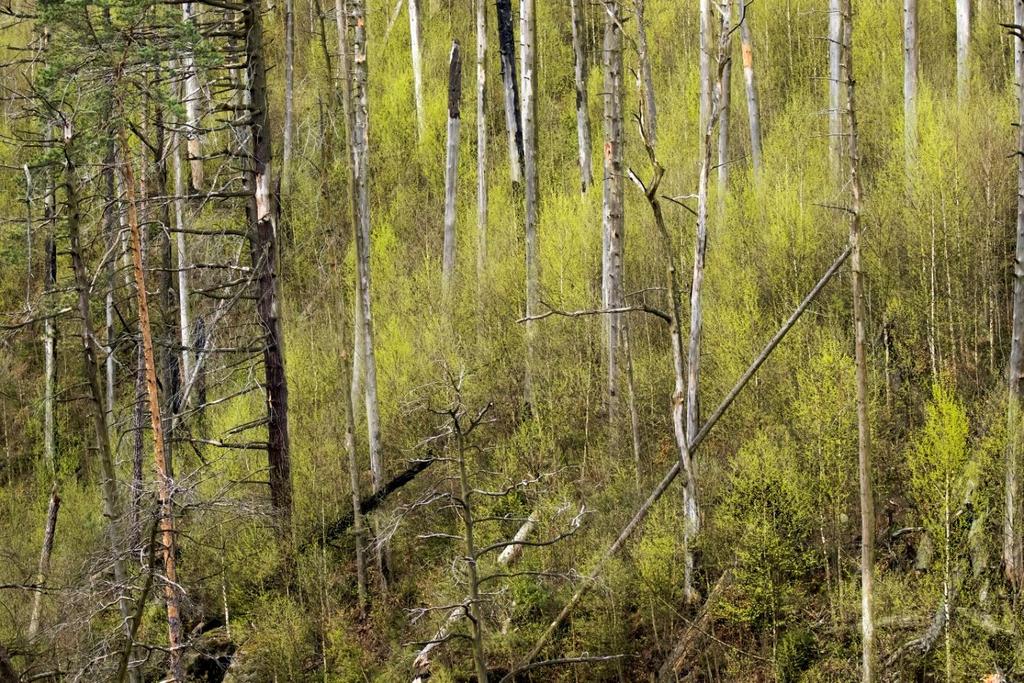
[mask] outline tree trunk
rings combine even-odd
[[[963,100],[968,92],[970,76],[970,43],[971,21],[971,0],[956,0],[956,70],[957,92],[958,99]]]
[[[185,70],[185,91],[184,102],[186,110],[186,122],[187,150],[191,172],[191,185],[194,191],[200,189],[205,185],[204,171],[201,148],[201,119],[200,108],[201,90],[199,78],[194,58],[190,50],[186,50],[183,58]],[[182,4],[183,12],[183,19],[185,23],[196,25],[195,7],[192,2],[186,2]]]
[[[718,179],[719,204],[722,209],[728,187],[729,173],[728,155],[729,149],[729,128],[731,101],[731,38],[729,32],[732,22],[732,6],[731,1],[727,1],[722,4],[722,39],[726,41],[725,55],[725,63],[719,67],[718,98]]]
[[[160,512],[159,530],[161,534],[163,567],[166,578],[164,589],[168,627],[169,667],[172,680],[185,681],[181,660],[183,643],[176,571],[177,552],[174,519],[173,482],[170,476],[165,452],[164,433],[158,390],[156,363],[149,312],[143,260],[142,242],[135,193],[135,179],[126,135],[123,128],[120,133],[120,144],[123,156],[122,163],[137,304],[146,382],[146,392],[151,426],[155,467],[157,478]]]
[[[58,471],[56,444],[56,353],[57,332],[55,319],[48,315],[44,321],[44,426],[44,457],[53,475]],[[44,288],[48,307],[54,307],[53,292],[56,284],[57,268],[56,227],[56,189],[52,176],[48,180],[47,196],[44,203],[45,221],[47,225],[47,233],[45,244]]]
[[[584,195],[593,182],[591,154],[591,132],[589,114],[589,95],[587,85],[589,66],[584,45],[583,4],[584,0],[570,0],[572,16],[572,36],[574,56],[574,80],[576,95],[576,114],[579,155],[579,164],[581,175],[581,191]]]
[[[418,139],[422,141],[424,137],[426,128],[423,95],[423,82],[421,36],[419,4],[419,0],[408,0],[408,9],[410,28],[410,43],[414,90],[414,99]]]
[[[55,535],[58,513],[61,500],[59,496],[57,483],[55,481],[52,486],[44,532],[44,536],[36,580],[36,584],[41,588],[46,582],[50,569],[50,561]],[[33,597],[33,602],[28,633],[29,641],[33,640],[38,633],[41,615],[42,590],[37,589]]]
[[[294,128],[294,72],[295,50],[295,31],[294,0],[285,0],[284,5],[285,18],[284,35],[285,46],[284,55],[284,119],[283,126],[280,192],[283,197],[289,197],[291,186],[291,164]]]
[[[181,347],[181,368],[186,385],[190,380],[192,372],[192,337],[189,297],[190,290],[188,273],[189,263],[186,248],[186,238],[184,230],[188,227],[186,221],[185,188],[184,182],[183,153],[180,136],[176,134],[174,144],[173,170],[174,178],[174,209],[176,233],[176,244],[178,291],[179,330]],[[187,406],[182,405],[179,409],[183,410]]]
[[[443,290],[446,296],[450,293],[456,265],[456,197],[461,116],[460,112],[462,89],[462,65],[460,45],[454,40],[450,55],[448,87],[448,115],[445,178],[445,202],[442,277]]]
[[[742,0],[737,0],[740,7],[740,18],[742,22],[740,30],[741,47],[751,146],[751,158],[755,176],[759,175],[762,165],[762,143],[761,126],[757,84],[753,61],[753,39],[750,18],[751,6]]]
[[[1024,403],[1024,34],[1020,33],[1024,24],[1024,0],[1014,0],[1014,19],[1017,29],[1014,39],[1015,67],[1018,95],[1018,168],[1017,229],[1013,276],[1012,334],[1008,373],[1009,398],[1008,403],[1008,441],[1006,454],[1003,544],[1003,566],[1007,578],[1017,591],[1024,585],[1024,560],[1022,556],[1018,470],[1021,444],[1024,439],[1021,407]]]
[[[844,16],[842,8],[842,0],[830,0],[828,41],[829,45],[829,157],[834,177],[838,178],[840,174],[840,161],[842,154],[843,141],[842,108],[843,66],[842,61],[843,55]]]
[[[518,84],[516,76],[515,59],[515,42],[512,17],[511,0],[496,0],[496,8],[498,39],[504,95],[504,104],[509,153],[510,179],[514,186],[522,183],[522,171],[524,156]]]
[[[250,122],[251,152],[246,180],[250,194],[248,211],[252,265],[255,271],[257,316],[264,334],[263,353],[268,421],[268,462],[271,503],[277,517],[278,531],[284,539],[288,536],[292,509],[292,487],[290,465],[290,444],[288,414],[288,389],[284,363],[285,359],[278,275],[278,254],[277,207],[273,191],[272,152],[269,118],[260,0],[249,0],[245,14],[246,50],[251,107]]]
[[[918,135],[917,130],[917,105],[919,74],[918,11],[918,0],[904,0],[903,15],[904,39],[904,112],[905,162],[908,169],[913,165],[916,155]]]
[[[604,164],[602,225],[602,308],[612,309],[620,306],[622,291],[623,237],[624,224],[623,197],[623,93],[621,12],[617,0],[611,0],[604,5],[606,12],[604,42]],[[605,328],[607,363],[608,412],[610,431],[610,448],[615,449],[619,396],[618,386],[619,382],[618,353],[620,342],[620,314],[612,313],[605,316]]]
[[[844,40],[846,72],[847,110],[849,122],[849,138],[848,149],[850,169],[850,183],[852,192],[850,210],[850,235],[856,379],[856,394],[858,429],[858,462],[860,493],[861,529],[862,680],[867,683],[875,680],[874,624],[873,609],[873,574],[875,530],[869,416],[868,376],[862,263],[861,256],[861,217],[862,191],[858,150],[858,132],[855,105],[855,83],[852,61],[852,0],[845,0],[846,23]]]
[[[639,65],[639,76],[642,86],[642,121],[648,137],[652,146],[656,146],[657,136],[657,115],[651,62],[649,54],[644,14],[645,0],[634,0],[637,26],[637,49]],[[581,0],[573,0],[574,4]]]
[[[482,286],[485,277],[487,266],[488,191],[487,180],[487,99],[486,72],[487,34],[487,0],[476,0],[477,93],[477,112],[476,116],[477,138],[477,286]]]
[[[540,261],[537,231],[538,227],[539,200],[537,157],[536,108],[536,58],[535,45],[536,19],[534,6],[535,0],[522,0],[520,5],[522,104],[522,128],[525,189],[526,317],[536,315],[540,300]],[[524,388],[524,402],[528,411],[534,400],[532,375],[536,327],[534,320],[526,324],[527,355]]]

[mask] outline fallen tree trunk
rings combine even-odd
[[[658,677],[658,683],[670,683],[674,681],[685,663],[700,645],[708,631],[714,615],[713,608],[723,589],[727,587],[731,580],[731,572],[727,571],[718,580],[710,592],[703,606],[695,617],[687,626],[659,670]]]

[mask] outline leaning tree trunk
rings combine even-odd
[[[515,43],[511,5],[511,0],[497,0],[496,5],[497,26],[502,79],[503,83],[505,116],[508,141],[510,172],[510,179],[514,186],[522,183],[522,171],[524,156],[518,84],[516,76],[515,59]]]
[[[917,104],[919,77],[918,9],[918,0],[904,0],[903,15],[904,41],[904,117],[905,163],[908,169],[912,166],[916,156],[916,152],[918,136],[917,127]]]
[[[482,286],[486,273],[487,263],[488,192],[487,179],[487,100],[486,73],[487,33],[487,0],[476,0],[476,36],[477,58],[477,110],[476,117],[477,139],[477,277],[478,287]]]
[[[602,306],[606,309],[619,308],[622,290],[623,236],[624,222],[623,199],[623,94],[621,13],[617,0],[611,0],[605,4],[606,13],[604,43],[604,169],[602,225]],[[605,314],[605,328],[607,364],[608,417],[611,432],[610,447],[615,449],[619,396],[618,388],[619,382],[618,353],[620,342],[620,315],[616,313]]]
[[[536,31],[535,0],[522,0],[520,6],[522,102],[522,125],[525,186],[525,244],[526,276],[526,316],[529,320],[526,324],[527,355],[524,388],[524,402],[528,410],[534,401],[532,374],[536,327],[536,322],[531,318],[536,314],[540,300],[540,269],[538,237],[539,190],[538,184],[536,116],[536,66],[535,35]]]
[[[248,210],[251,256],[255,274],[257,315],[264,334],[263,347],[268,433],[268,461],[271,503],[277,516],[278,532],[287,538],[292,509],[292,487],[290,465],[290,444],[288,418],[288,389],[284,364],[284,344],[277,265],[278,240],[276,203],[273,191],[272,156],[262,28],[261,0],[249,0],[245,14],[246,51],[251,108],[250,115],[250,137],[251,151],[246,181],[250,195]]]
[[[1014,0],[1014,28],[1015,69],[1018,92],[1018,167],[1017,230],[1013,277],[1012,331],[1008,373],[1009,394],[1008,407],[1008,439],[1005,469],[1005,495],[1003,541],[1003,564],[1006,577],[1017,591],[1024,585],[1024,560],[1021,541],[1019,487],[1019,456],[1024,435],[1021,407],[1024,403],[1024,32],[1024,0]]]
[[[58,513],[61,501],[58,491],[58,486],[55,481],[52,486],[44,532],[44,536],[36,578],[37,589],[33,597],[31,616],[27,635],[30,642],[38,634],[40,623],[43,591],[40,589],[45,585],[50,569],[50,560],[55,536]]]
[[[866,322],[861,251],[861,210],[863,193],[860,177],[860,160],[858,154],[858,133],[855,103],[855,83],[852,61],[852,0],[845,0],[844,5],[846,26],[844,32],[847,104],[849,131],[848,149],[851,193],[850,216],[850,236],[856,378],[856,394],[858,429],[858,460],[861,518],[861,552],[862,680],[866,683],[874,682],[876,661],[874,649],[873,580],[875,523],[874,518],[874,501],[872,483],[866,336]]]
[[[739,5],[741,25],[740,32],[742,60],[747,105],[751,150],[751,160],[755,175],[759,175],[762,165],[762,142],[760,112],[757,83],[753,60],[753,39],[750,15],[751,7],[742,0],[737,0]]]
[[[454,40],[450,55],[448,89],[448,114],[445,177],[445,198],[442,273],[442,286],[446,296],[450,293],[456,265],[456,198],[461,117],[462,67],[460,44]]]
[[[828,37],[829,51],[829,102],[828,106],[829,126],[829,158],[834,177],[839,178],[843,139],[841,94],[843,85],[842,78],[843,69],[842,60],[843,51],[844,15],[842,9],[842,0],[830,0]]]
[[[644,128],[651,144],[656,146],[657,134],[657,115],[653,81],[652,68],[649,53],[644,14],[645,0],[634,0],[637,26],[637,41],[636,45],[639,64],[639,77],[642,93],[642,119]],[[573,0],[574,4],[580,0]]]
[[[408,10],[410,29],[410,45],[413,76],[415,113],[416,117],[418,139],[422,141],[425,134],[425,116],[423,96],[423,76],[419,0],[408,0]]]
[[[164,588],[168,629],[169,668],[172,681],[185,681],[182,660],[183,637],[176,571],[177,554],[173,494],[174,487],[165,450],[164,431],[159,400],[155,353],[150,320],[143,260],[142,241],[135,192],[135,179],[126,134],[122,128],[120,135],[120,145],[124,156],[122,164],[138,314],[145,371],[146,396],[149,410],[159,501],[159,530],[161,538],[163,567],[165,577]]]
[[[570,0],[572,16],[572,36],[574,56],[574,80],[576,96],[576,112],[579,164],[581,175],[581,191],[584,195],[593,182],[591,154],[591,132],[589,116],[589,95],[587,87],[587,78],[589,66],[584,46],[585,40],[583,18],[583,0]]]
[[[956,71],[957,93],[958,99],[963,100],[966,96],[969,88],[970,70],[971,0],[956,0]]]

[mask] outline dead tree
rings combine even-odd
[[[706,128],[710,117],[712,96],[711,87],[712,82],[711,69],[712,43],[711,5],[712,0],[699,0],[699,54],[698,58],[699,66],[699,129],[703,132]]]
[[[918,39],[918,0],[904,0],[903,10],[904,64],[904,80],[903,84],[904,100],[904,129],[906,164],[908,169],[912,166],[915,158],[918,138],[917,125],[917,106],[919,75],[919,59],[920,53]]]
[[[967,96],[970,78],[970,48],[971,26],[971,0],[956,0],[956,72],[957,94],[958,99],[962,100]]]
[[[639,66],[638,79],[642,96],[642,118],[644,127],[652,143],[656,145],[657,135],[657,113],[651,62],[649,52],[644,13],[645,7],[645,0],[634,0],[634,4],[637,26],[637,40],[636,44]],[[578,0],[573,0],[574,4]]]
[[[829,157],[834,177],[839,177],[843,143],[842,113],[843,69],[842,57],[843,53],[844,15],[842,8],[842,0],[829,0],[829,20],[828,33],[829,55],[829,75],[828,79],[829,89],[828,107],[829,127]]]
[[[508,141],[510,172],[510,181],[517,187],[522,181],[524,154],[519,95],[519,88],[516,76],[515,57],[515,41],[511,5],[511,0],[496,0],[497,27],[506,125]]]
[[[42,546],[36,579],[36,583],[39,589],[34,593],[30,621],[27,635],[30,641],[34,639],[38,633],[40,623],[43,591],[41,589],[46,583],[50,569],[50,559],[55,537],[58,513],[61,501],[57,484],[55,481],[52,486],[45,526]]]
[[[462,89],[462,64],[460,47],[458,41],[454,41],[451,50],[449,64],[448,97],[448,114],[445,177],[445,198],[444,221],[442,277],[443,290],[446,294],[450,293],[456,265],[456,198],[461,118],[460,112]]]
[[[531,316],[537,310],[540,299],[540,260],[538,239],[539,197],[537,158],[536,107],[536,56],[535,47],[536,19],[534,7],[535,0],[521,0],[520,8],[522,101],[522,123],[525,199],[526,316]],[[528,410],[533,401],[533,380],[532,376],[535,339],[535,327],[528,322],[526,329],[527,356],[525,365],[524,392],[524,402]]]
[[[732,5],[731,0],[725,0],[720,4],[721,18],[721,27],[723,35],[728,42],[724,52],[719,52],[719,58],[724,57],[724,64],[720,65],[718,85],[718,172],[718,196],[720,208],[724,208],[724,202],[728,187],[729,177],[729,128],[731,109],[731,47]]]
[[[762,140],[760,114],[757,83],[753,57],[753,32],[750,24],[751,18],[751,7],[743,0],[737,0],[740,7],[740,30],[741,48],[751,147],[751,159],[755,175],[759,175],[762,165]]]
[[[294,129],[294,73],[295,51],[295,31],[294,0],[284,0],[284,12],[285,16],[284,29],[284,115],[282,141],[281,176],[280,182],[281,194],[285,197],[289,197],[291,186],[291,164]]]
[[[486,65],[487,43],[487,0],[475,0],[477,67],[477,109],[476,116],[477,138],[477,279],[479,287],[483,283],[487,267],[488,189],[487,178],[487,153],[488,149],[487,124],[487,88]]]
[[[844,0],[845,25],[844,38],[844,55],[846,76],[847,112],[849,131],[848,151],[851,193],[851,203],[849,208],[854,337],[856,377],[856,394],[858,429],[858,460],[861,525],[861,554],[862,680],[866,683],[874,682],[876,661],[874,647],[873,588],[874,542],[875,530],[869,416],[868,375],[866,341],[866,321],[861,250],[861,212],[863,191],[860,176],[860,160],[858,154],[858,133],[855,103],[855,83],[852,60],[852,0]]]
[[[183,57],[183,65],[185,74],[184,85],[185,90],[183,99],[186,112],[186,123],[187,151],[191,172],[191,186],[194,192],[204,187],[205,182],[201,140],[201,115],[200,102],[202,93],[199,76],[194,56],[191,50],[186,50]],[[197,21],[194,3],[185,1],[182,5],[183,21],[189,24],[196,25]]]
[[[577,132],[581,178],[581,192],[585,194],[587,190],[593,183],[593,176],[591,156],[591,132],[589,116],[589,94],[587,86],[587,77],[589,73],[589,65],[585,48],[585,40],[583,20],[583,0],[570,0],[572,16],[572,35],[574,58],[574,80],[576,95],[576,110]]]
[[[408,0],[407,5],[410,29],[410,45],[414,91],[414,100],[418,139],[422,141],[425,134],[426,127],[423,94],[423,74],[419,0]]]

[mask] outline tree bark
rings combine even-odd
[[[476,117],[477,139],[477,276],[478,288],[484,281],[487,265],[488,192],[487,179],[487,90],[486,67],[487,39],[487,0],[476,0],[475,4],[477,61],[477,110]]]
[[[248,205],[251,257],[255,271],[257,316],[264,334],[263,351],[268,422],[268,460],[271,503],[277,516],[278,530],[284,539],[288,536],[292,509],[292,487],[290,465],[290,444],[288,414],[288,389],[284,363],[284,348],[278,275],[278,240],[276,199],[273,192],[272,153],[270,129],[260,0],[248,0],[245,18],[246,50],[251,107],[250,122],[251,152],[246,180],[251,194]]]
[[[639,67],[639,78],[642,88],[642,119],[644,128],[652,146],[656,146],[657,136],[657,112],[654,91],[652,68],[649,53],[644,14],[645,6],[645,0],[634,0],[637,26],[637,48]],[[573,0],[574,4],[581,0]]]
[[[917,104],[919,77],[918,7],[918,0],[904,0],[903,15],[904,39],[904,125],[906,168],[910,169],[916,158],[916,153],[918,136],[917,127]]]
[[[181,365],[183,376],[187,385],[192,373],[192,336],[190,308],[190,290],[188,273],[189,263],[186,245],[186,216],[183,153],[180,136],[176,134],[174,144],[173,170],[174,178],[174,207],[175,225],[177,229],[176,240],[176,265],[177,263],[179,329],[181,348]],[[181,409],[186,408],[182,404]]]
[[[957,92],[958,99],[963,100],[968,92],[970,76],[970,44],[971,22],[971,0],[956,0],[956,70]]]
[[[200,190],[205,184],[201,145],[201,117],[200,108],[201,88],[195,60],[191,50],[186,50],[183,59],[185,70],[185,94],[187,150],[191,173],[191,183],[193,190]],[[184,2],[182,6],[184,22],[196,25],[195,5],[191,2]]]
[[[876,675],[876,660],[874,644],[873,585],[874,545],[875,529],[869,415],[868,377],[862,261],[861,256],[861,209],[863,192],[860,177],[860,161],[858,153],[858,133],[855,103],[855,82],[852,60],[852,0],[844,0],[844,10],[846,15],[844,37],[849,138],[848,149],[851,192],[850,221],[850,235],[855,361],[858,440],[859,501],[861,510],[861,562],[862,680],[866,683],[874,682]]]
[[[584,0],[570,0],[572,16],[572,36],[574,56],[574,80],[576,96],[576,114],[579,155],[579,164],[581,175],[581,192],[585,194],[589,187],[593,185],[593,176],[591,154],[591,132],[589,114],[589,95],[587,85],[589,66],[584,45],[585,40],[582,7]]]
[[[423,95],[423,82],[421,36],[420,21],[419,0],[408,0],[408,9],[410,28],[410,43],[414,90],[414,99],[418,139],[422,141],[424,137],[426,128]]]
[[[454,41],[451,50],[449,64],[448,95],[448,114],[445,177],[445,196],[442,280],[443,289],[446,296],[450,293],[456,265],[456,199],[461,117],[460,113],[462,89],[462,62],[459,41]]]
[[[56,320],[49,314],[44,321],[43,343],[44,351],[44,457],[54,477],[58,470],[56,443],[57,436],[56,431],[56,345],[57,335]],[[56,189],[52,176],[48,180],[47,195],[44,204],[44,216],[47,227],[47,233],[45,243],[44,290],[48,307],[54,307],[53,292],[56,284],[57,268],[56,227]],[[110,336],[108,332],[108,345]]]
[[[729,0],[721,4],[723,40],[727,42],[724,50],[725,62],[719,67],[718,98],[718,177],[719,205],[724,209],[724,202],[728,187],[729,175],[728,155],[729,151],[729,128],[731,104],[731,43],[730,28],[732,24],[732,4]]]
[[[838,178],[840,174],[840,161],[842,156],[843,138],[842,111],[843,63],[844,14],[842,8],[842,0],[829,0],[829,29],[828,33],[829,53],[829,157],[834,177]]]
[[[538,240],[539,196],[537,158],[536,109],[536,58],[535,47],[536,19],[534,6],[535,0],[521,0],[520,6],[522,102],[522,124],[525,196],[526,317],[530,317],[536,313],[540,300],[540,261]],[[524,387],[524,402],[528,411],[534,400],[532,375],[536,328],[535,323],[531,321],[526,324],[527,354]]]
[[[504,95],[504,104],[509,153],[510,179],[514,186],[521,184],[524,155],[519,95],[515,64],[515,41],[511,5],[511,0],[496,0],[496,8],[498,39]]]
[[[283,197],[289,197],[291,186],[291,164],[294,128],[294,72],[295,50],[295,31],[294,0],[285,0],[284,5],[285,19],[284,34],[285,43],[284,58],[284,116],[282,142],[281,177],[280,191]]]
[[[711,87],[712,82],[711,71],[712,30],[711,25],[711,0],[699,0],[699,129],[703,132],[706,128],[710,117],[712,96]]]
[[[50,560],[55,536],[58,513],[61,501],[58,491],[58,486],[55,481],[52,486],[44,532],[44,535],[36,579],[36,584],[40,587],[45,585],[50,569]],[[38,590],[34,593],[32,609],[28,631],[28,640],[33,640],[38,633],[40,624],[42,591]]]
[[[759,175],[762,165],[762,139],[758,90],[753,60],[753,39],[750,18],[751,7],[742,0],[737,0],[740,6],[740,17],[741,21],[740,34],[742,58],[751,146],[751,158],[755,176]]]
[[[1006,577],[1017,591],[1024,585],[1024,564],[1020,529],[1019,472],[1019,456],[1024,435],[1021,407],[1024,403],[1024,32],[1024,0],[1014,0],[1014,47],[1018,102],[1018,168],[1017,229],[1013,276],[1012,333],[1008,372],[1008,439],[1005,468],[1005,496],[1003,530],[1003,566]]]
[[[604,4],[605,14],[604,55],[604,165],[602,226],[602,306],[606,309],[616,309],[621,305],[624,225],[623,186],[623,95],[621,11],[617,0],[607,0]],[[612,313],[605,316],[605,327],[607,366],[608,415],[610,430],[610,447],[615,450],[619,396],[619,381],[618,352],[620,344],[621,322],[619,314]]]
[[[159,528],[162,546],[162,556],[166,580],[164,586],[168,629],[169,669],[172,681],[185,681],[181,662],[183,643],[176,570],[177,557],[173,502],[174,484],[170,476],[165,450],[164,430],[158,393],[156,362],[150,320],[142,251],[142,244],[135,192],[135,179],[126,135],[123,128],[120,132],[120,144],[123,156],[122,165],[137,304],[146,382],[146,392],[152,434],[154,461],[157,478],[160,512]]]

